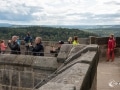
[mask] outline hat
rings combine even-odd
[[[63,41],[59,41],[59,44],[64,44],[64,42]]]

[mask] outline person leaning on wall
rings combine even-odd
[[[34,47],[31,43],[30,47],[30,51],[32,51],[33,55],[36,56],[44,56],[44,48],[42,44],[42,38],[40,37],[36,37],[35,41],[35,45]]]
[[[72,44],[72,37],[69,37],[68,40],[68,44]]]
[[[78,37],[76,36],[75,36],[73,41],[72,44],[75,45],[79,45]]]
[[[10,40],[8,41],[8,45],[11,50],[11,54],[20,54],[20,47],[17,42],[17,36],[12,36],[12,40]]]
[[[1,40],[0,44],[1,54],[4,54],[6,50],[7,46],[6,44],[5,46],[5,41],[3,40]]]

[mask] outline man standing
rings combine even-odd
[[[9,46],[11,50],[11,54],[20,54],[20,47],[17,42],[17,36],[12,36],[12,40],[9,40],[8,42],[8,46]]]
[[[29,32],[28,32],[25,38],[24,38],[26,50],[27,52],[24,54],[29,54],[29,48],[32,43],[32,38]]]

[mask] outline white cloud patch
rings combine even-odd
[[[1,3],[0,10],[0,23],[4,22],[8,23],[17,24],[34,24],[41,25],[39,24],[52,25],[66,25],[73,24],[71,25],[92,24],[119,24],[120,22],[120,1],[118,0],[0,0],[0,5]]]

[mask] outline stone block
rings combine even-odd
[[[73,45],[73,47],[72,47],[68,56],[68,57],[72,56],[85,47],[87,45],[81,44],[79,45]]]
[[[89,51],[96,51],[97,52],[99,50],[98,45],[92,44],[90,45],[88,45],[77,52],[72,55],[67,59],[66,59],[64,63],[65,63],[65,64],[70,62],[78,58],[83,54]]]
[[[34,77],[32,73],[33,72],[21,72],[20,75],[20,87],[29,88],[33,88],[34,86]]]
[[[57,60],[58,62],[62,62],[63,63],[65,59],[67,59],[68,56],[73,46],[72,44],[63,44],[61,47],[57,57]]]
[[[60,83],[50,82],[44,85],[38,89],[36,90],[76,90],[75,86],[72,84],[66,84]]]
[[[88,37],[90,38],[90,44],[96,44],[96,38],[97,37],[93,36]]]
[[[56,57],[44,57],[36,56],[35,60],[33,60],[33,66],[32,64],[33,68],[36,68],[48,70],[56,70],[58,67],[58,65]]]
[[[88,71],[90,65],[88,64],[77,63],[67,69],[63,72],[62,72],[56,76],[56,77],[51,80],[51,82],[61,83],[66,84],[71,84],[75,85],[76,89],[76,90],[80,90],[81,85],[82,87],[82,82],[84,81],[84,77],[85,78]],[[86,90],[88,90],[87,88]]]
[[[96,37],[96,44],[101,45],[107,44],[108,42],[109,37]]]
[[[66,65],[60,66],[62,67],[58,69],[57,72],[58,73],[62,72],[69,68],[77,63],[81,63],[90,64],[93,62],[93,58],[95,57],[96,53],[95,51],[89,52],[91,51],[87,52],[83,54],[78,58],[74,60],[69,63],[65,64]]]
[[[0,54],[0,64],[12,64],[15,60],[17,56],[16,55],[6,54]]]
[[[16,71],[11,70],[11,75],[12,73],[11,78],[11,85],[17,87],[19,87],[19,82],[20,84],[19,79],[19,73],[20,72]]]

